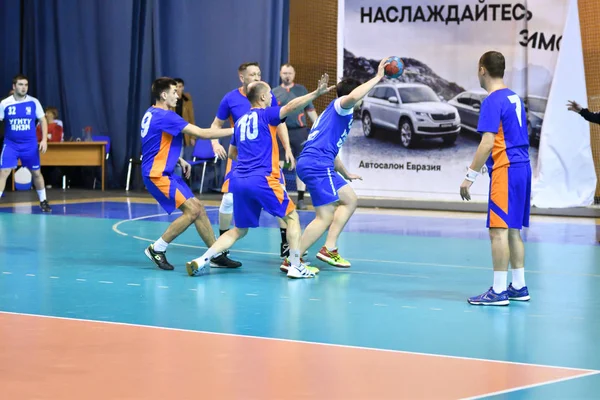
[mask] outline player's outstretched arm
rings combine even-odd
[[[345,167],[340,158],[338,154],[334,160],[334,170],[341,174],[344,179],[352,181],[357,179],[362,180],[362,177],[359,176],[355,174],[350,173]]]
[[[189,124],[181,131],[185,134],[187,134],[203,139],[217,139],[222,137],[231,136],[233,133],[233,128],[218,129],[212,128],[200,128],[195,125]]]
[[[227,158],[227,154],[223,146],[219,143],[218,139],[212,139],[211,142],[213,149],[213,150],[218,157],[223,160]],[[216,116],[212,123],[210,128],[215,129],[219,129],[223,127],[225,121],[220,119]]]
[[[341,97],[340,103],[341,107],[345,109],[351,109],[364,97],[373,89],[375,85],[381,81],[385,74],[385,68],[390,62],[390,57],[387,57],[380,62],[376,76],[373,78],[354,89],[349,95]]]
[[[308,94],[294,99],[280,109],[280,119],[284,119],[288,115],[298,110],[303,109],[309,104],[317,98],[323,94],[328,92],[336,86],[327,87],[329,78],[328,74],[324,74],[319,81],[318,85],[316,90]]]

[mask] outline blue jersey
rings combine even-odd
[[[509,89],[505,88],[493,92],[482,102],[477,130],[481,133],[490,132],[496,134],[492,152],[486,163],[489,171],[502,167],[521,164],[529,163],[529,140],[527,124],[527,117],[524,105],[518,95]]]
[[[324,166],[332,166],[338,154],[350,131],[353,121],[353,108],[349,109],[345,109],[341,107],[341,97],[330,103],[326,109],[320,115],[312,126],[310,133],[299,158],[311,158],[311,165]]]
[[[36,127],[36,120],[45,116],[45,112],[37,99],[28,95],[22,100],[16,100],[14,96],[10,96],[0,102],[0,121],[5,119],[5,142],[19,145],[24,144],[28,145],[37,144]]]
[[[279,159],[279,149],[277,143],[276,132],[276,128],[282,121],[280,118],[280,106],[263,109],[254,108],[237,120],[231,142],[231,145],[236,146],[238,151],[237,164],[233,173],[235,177],[260,176],[280,178]]]
[[[142,119],[141,126],[142,148],[142,175],[149,177],[158,177],[171,175],[178,162],[180,156],[183,143],[183,137],[180,133],[189,123],[172,110],[166,110],[152,106],[147,110]]]

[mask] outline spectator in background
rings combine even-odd
[[[313,123],[317,120],[318,116],[311,101],[304,109],[296,111],[288,116],[285,122],[288,129],[289,139],[293,155],[297,160],[302,150],[304,145],[308,138],[309,132],[306,119],[306,113]],[[294,99],[308,94],[308,90],[304,86],[294,83],[295,73],[294,67],[290,64],[283,64],[280,70],[281,85],[272,89],[279,106],[284,106]],[[297,201],[297,208],[301,210],[307,209],[304,203],[304,195],[306,188],[305,184],[296,176],[296,183],[298,196]],[[278,139],[280,159],[280,168],[284,168],[285,156],[285,152],[281,142]]]
[[[48,123],[48,142],[62,142],[64,139],[63,125],[62,121],[58,119],[58,109],[54,107],[47,107],[45,111],[46,118]],[[41,125],[38,123],[36,130],[38,142],[40,142],[42,137]]]
[[[570,101],[566,104],[569,111],[573,111],[579,114],[586,120],[593,123],[600,124],[600,112],[594,112],[596,113],[590,111],[586,108],[581,107],[576,101]]]
[[[192,98],[190,93],[184,93],[184,80],[180,78],[174,78],[177,83],[177,91],[179,98],[175,107],[174,111],[186,121],[191,124],[195,126],[195,119]],[[194,146],[196,139],[190,135],[184,134],[184,146]]]

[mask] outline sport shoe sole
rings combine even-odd
[[[530,299],[530,295],[525,295],[527,296],[513,297],[509,297],[509,300],[514,301],[529,301]]]
[[[289,278],[298,279],[314,278],[316,274],[307,274],[303,273],[299,270],[296,268],[289,268],[287,275]]]
[[[196,261],[192,261],[187,263],[186,264],[186,269],[189,276],[200,276],[209,274],[210,269],[207,264],[200,267],[198,263]]]
[[[316,258],[328,264],[338,268],[350,268],[351,264],[350,263],[346,264],[340,264],[335,262],[330,258],[326,256],[319,252],[318,254],[317,252]]]
[[[469,300],[468,299],[468,303],[472,305],[494,306],[508,306],[510,302],[508,301],[510,300],[503,300],[492,302],[473,302]]]

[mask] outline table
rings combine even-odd
[[[42,167],[49,166],[79,166],[83,167],[92,166],[97,166],[102,168],[102,191],[104,191],[105,185],[105,171],[106,149],[107,142],[97,141],[80,141],[78,142],[54,142],[48,143],[48,148],[45,154],[40,154],[40,163]],[[15,190],[14,169],[12,172],[12,189]],[[21,164],[19,159],[19,166]]]

